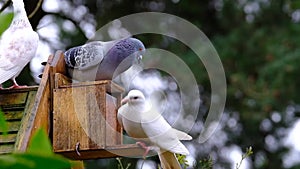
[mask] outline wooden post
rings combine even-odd
[[[33,97],[34,102],[29,106],[27,110],[25,110],[24,116],[22,120],[22,124],[18,133],[17,139],[15,147],[15,150],[20,151],[25,151],[28,146],[30,140],[32,135],[36,130],[40,128],[44,128],[48,133],[49,134],[51,122],[50,121],[51,104],[50,100],[51,96],[50,86],[49,75],[49,70],[50,68],[49,63],[52,62],[53,57],[51,54],[48,59],[47,64],[44,69],[43,74],[38,90],[36,94],[35,99]]]

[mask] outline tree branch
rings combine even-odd
[[[6,1],[2,7],[1,6],[0,13],[1,13],[10,5],[12,1],[10,0],[6,0]]]
[[[28,16],[29,19],[33,17],[41,6],[41,5],[43,1],[44,0],[39,0],[35,8]]]

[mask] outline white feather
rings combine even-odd
[[[28,19],[24,8],[24,4],[22,0],[13,0],[14,12],[15,13],[14,18],[10,26],[2,35],[0,42],[0,85],[7,80],[16,78],[22,70],[34,56],[36,52],[38,44],[39,38],[37,33],[33,31]]]
[[[128,103],[122,106],[121,107],[118,112],[118,119],[121,124],[124,128],[128,135],[138,140],[142,139],[148,140],[153,144],[158,147],[162,150],[166,150],[173,153],[177,153],[187,155],[190,153],[186,148],[179,140],[189,140],[193,138],[185,133],[181,131],[175,129],[171,127],[165,119],[156,110],[155,106],[151,106],[145,99],[144,95],[140,91],[136,90],[133,90],[129,92],[127,97]]]

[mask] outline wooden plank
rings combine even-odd
[[[4,145],[0,145],[0,155],[5,154],[12,153],[14,150],[14,144],[2,144]]]
[[[142,157],[143,153],[144,155],[145,150],[141,148],[135,144],[122,144],[124,145],[119,145],[109,146],[104,149],[88,150],[79,150],[81,156],[77,156],[79,155],[73,150],[74,151],[62,151],[60,152],[58,151],[55,153],[60,154],[68,158],[75,160],[86,160],[91,159],[106,158],[125,157]],[[151,151],[150,150],[149,155],[155,155],[157,154],[153,151]]]
[[[23,111],[17,110],[15,111],[3,111],[4,117],[6,121],[19,120],[21,120],[23,116]]]
[[[117,131],[117,118],[116,114],[117,108],[116,98],[113,97],[107,94],[106,95],[106,106],[105,104],[106,111],[105,109],[106,115],[106,119],[105,117],[106,125],[106,146],[110,146],[115,145],[118,143],[117,135],[118,137]]]
[[[56,73],[55,76],[54,88],[59,88],[61,86],[69,84],[73,81],[64,75],[60,73]]]
[[[20,128],[21,122],[19,121],[8,121],[7,124],[8,128],[8,132],[18,132],[19,128]],[[0,133],[4,132],[3,131],[0,127]]]
[[[54,119],[53,126],[53,145],[54,151],[69,151],[75,149],[75,146],[79,141],[80,145],[80,149],[94,149],[103,148],[105,144],[105,125],[103,117],[101,111],[98,106],[97,100],[102,100],[105,98],[97,99],[100,95],[101,91],[94,86],[88,86],[90,87],[72,88],[54,89],[54,108],[53,115]]]
[[[123,93],[124,91],[124,89],[120,86],[113,82],[109,80],[101,80],[99,81],[94,81],[80,82],[65,84],[60,85],[60,86],[58,87],[63,88],[78,87],[85,86],[104,85],[105,85],[106,89],[106,92],[111,93]]]
[[[28,86],[23,88],[19,88],[7,89],[0,90],[0,95],[3,94],[19,93],[22,93],[30,91],[36,91],[39,86],[35,86],[36,85],[32,86]]]
[[[51,68],[50,72],[51,70],[54,76],[55,73],[60,73],[65,75],[67,74],[65,61],[64,58],[64,53],[61,51],[57,51],[54,56],[51,62],[50,63],[50,70]]]
[[[121,107],[122,93],[118,94],[116,96],[116,105],[117,103],[116,108],[115,114],[116,118],[117,125],[116,129],[117,131],[116,135],[117,133],[116,139],[117,137],[117,144],[123,144],[123,129],[120,123],[118,122],[117,117],[118,109]]]
[[[33,134],[38,128],[43,127],[49,133],[50,121],[49,115],[51,110],[50,109],[51,107],[49,106],[50,102],[50,89],[49,74],[50,64],[52,61],[53,57],[51,54],[48,59],[47,63],[44,69],[42,78],[38,89],[35,96],[31,92],[31,98],[29,98],[30,102],[26,105],[25,113],[23,118],[22,120],[22,124],[19,131],[16,139],[15,150],[20,151],[24,151],[27,149],[30,139]]]
[[[5,106],[16,105],[25,104],[27,97],[28,92],[26,90],[25,92],[17,93],[4,93],[0,95],[0,106]]]
[[[16,140],[17,134],[7,134],[6,136],[2,135],[0,135],[0,143],[14,143]]]

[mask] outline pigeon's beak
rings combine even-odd
[[[137,59],[139,64],[140,64],[143,56],[142,55],[138,55]]]
[[[121,105],[125,104],[129,101],[129,97],[126,96],[126,97],[121,100]]]

